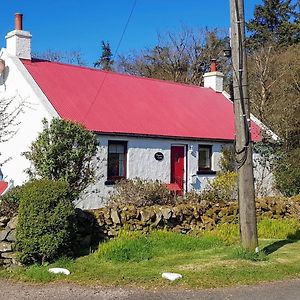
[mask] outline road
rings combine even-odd
[[[23,300],[28,299],[32,300],[37,299],[42,300],[46,299],[57,300],[75,300],[79,299],[90,300],[120,300],[164,300],[168,299],[177,300],[181,299],[188,300],[222,300],[231,299],[246,300],[260,299],[267,300],[281,300],[285,299],[290,300],[300,300],[300,279],[288,281],[271,283],[253,286],[242,286],[230,288],[191,290],[162,289],[152,290],[153,291],[139,289],[119,288],[84,287],[76,285],[59,283],[44,285],[33,285],[2,280],[0,280],[0,300]]]

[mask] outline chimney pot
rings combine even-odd
[[[217,64],[216,59],[211,59],[210,72],[216,72],[217,70]]]
[[[23,14],[19,13],[16,13],[15,16],[15,30],[23,30]]]

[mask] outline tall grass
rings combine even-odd
[[[264,239],[300,239],[300,224],[298,220],[290,218],[291,219],[262,219],[257,223],[258,237]],[[209,232],[205,232],[203,236],[215,236],[220,238],[228,244],[235,244],[239,242],[239,224],[228,224],[224,223],[219,225],[213,230]]]
[[[149,260],[155,257],[168,255],[178,253],[182,253],[192,251],[205,250],[224,245],[220,238],[213,236],[201,237],[189,236],[177,233],[164,231],[151,232],[149,235],[144,235],[140,233],[122,232],[118,238],[107,242],[100,245],[97,253],[100,258],[107,260],[118,262],[139,262],[145,260]]]

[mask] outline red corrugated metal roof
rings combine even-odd
[[[1,180],[0,183],[0,195],[2,195],[7,188],[8,187],[8,183],[4,181]]]
[[[234,119],[232,103],[220,93],[216,93],[212,89],[195,86],[179,84],[171,82],[144,78],[64,64],[38,60],[23,60],[23,64],[61,117],[82,123],[90,130],[97,132],[148,135],[203,139],[233,140],[234,136]],[[260,138],[259,127],[255,124],[252,129],[254,141]]]

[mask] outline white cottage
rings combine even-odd
[[[138,77],[71,65],[35,59],[31,57],[31,34],[22,28],[22,14],[16,14],[16,28],[6,35],[6,48],[1,49],[0,56],[5,65],[0,78],[0,88],[1,98],[13,97],[16,104],[23,101],[27,103],[19,117],[20,125],[14,137],[7,142],[1,144],[1,152],[3,156],[12,158],[1,168],[5,180],[13,180],[17,186],[28,179],[24,171],[30,164],[20,153],[28,150],[31,143],[42,129],[42,119],[58,117],[79,122],[98,135],[99,144],[97,166],[97,172],[101,175],[99,181],[89,189],[90,193],[78,205],[83,208],[99,207],[117,179],[126,178],[158,179],[183,192],[203,189],[208,178],[214,177],[219,168],[218,163],[223,145],[232,144],[234,137],[234,123],[233,106],[227,95],[223,90],[223,75],[217,71],[213,62],[211,72],[204,75],[204,87],[180,84],[166,81]],[[261,139],[261,129],[256,121],[252,121],[252,139],[256,141]]]

